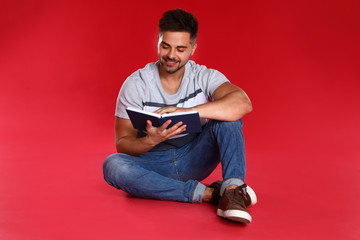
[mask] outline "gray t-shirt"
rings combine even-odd
[[[168,94],[163,88],[160,80],[158,68],[159,62],[148,63],[143,69],[138,70],[128,77],[121,87],[117,100],[115,115],[120,118],[129,119],[126,110],[127,107],[137,108],[146,111],[152,112],[159,108],[167,106],[175,106],[183,108],[191,107],[211,101],[213,92],[222,84],[229,81],[223,74],[216,70],[210,69],[196,63],[190,60],[185,64],[185,72],[180,86],[178,90],[175,94]],[[193,134],[180,134],[156,147],[153,150],[162,150],[182,146],[194,138]],[[202,125],[206,124],[207,119],[201,119]]]

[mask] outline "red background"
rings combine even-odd
[[[360,85],[359,56],[360,29],[359,2],[355,0],[316,1],[213,1],[195,2],[186,0],[176,4],[166,1],[35,1],[0,1],[0,239],[214,239],[360,239],[360,233],[360,183],[359,170],[360,98],[358,93]],[[164,11],[178,7],[193,12],[199,19],[198,49],[193,59],[198,63],[220,70],[234,83],[245,90],[253,102],[254,112],[244,118],[248,170],[247,181],[258,194],[259,203],[250,209],[254,223],[244,226],[218,218],[213,207],[207,204],[188,204],[131,198],[126,194],[108,186],[102,178],[102,161],[109,154],[114,152],[114,111],[116,96],[126,77],[149,62],[157,60],[156,38],[158,21]],[[208,184],[222,175],[218,168],[204,183]]]

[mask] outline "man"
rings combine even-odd
[[[116,146],[118,153],[110,155],[103,164],[104,178],[109,184],[130,194],[138,197],[187,202],[209,202],[213,204],[218,204],[217,214],[222,217],[245,223],[251,222],[251,217],[246,207],[255,204],[257,200],[254,191],[245,184],[245,150],[241,118],[252,111],[252,106],[248,97],[243,90],[231,84],[227,78],[219,72],[197,64],[189,59],[194,53],[197,47],[196,40],[198,29],[197,19],[191,14],[180,9],[176,9],[165,12],[159,23],[158,50],[159,62],[150,63],[127,78],[121,89],[117,100],[115,130],[116,128]],[[127,106],[161,114],[176,112],[197,111],[202,120],[203,132],[195,134],[182,134],[187,128],[181,121],[168,128],[170,121],[165,122],[161,127],[153,127],[150,121],[147,121],[146,133],[139,132],[133,128],[126,111]],[[221,161],[223,181],[217,181],[207,187],[199,182],[209,176]]]

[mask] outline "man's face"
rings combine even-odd
[[[186,32],[180,32],[166,31],[161,35],[159,36],[158,49],[158,54],[160,62],[162,67],[165,72],[170,73],[175,73],[180,69],[186,64],[190,57],[194,52],[196,48],[196,44],[192,45],[190,41],[190,33]]]

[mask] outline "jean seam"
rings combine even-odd
[[[177,161],[183,158],[192,153],[192,152],[195,148],[195,147],[201,143],[200,139],[198,142],[197,140],[197,143],[193,146],[192,147],[190,151],[186,152],[187,153],[182,156],[178,158],[174,159],[174,161]],[[200,135],[199,137],[201,137]],[[211,127],[212,129],[212,126]]]
[[[193,201],[195,190],[196,188],[199,183],[200,182],[198,182],[195,180],[196,185],[195,183],[191,196],[190,202],[194,202]]]
[[[176,171],[177,180],[180,180],[180,176],[178,171],[177,164],[175,163],[178,161],[174,158],[175,154],[175,152],[176,151],[172,150],[172,155],[171,153],[172,158],[172,161],[174,165],[175,173]]]

